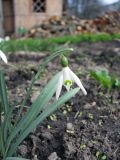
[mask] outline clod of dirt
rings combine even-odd
[[[20,145],[18,149],[18,153],[19,151],[23,157],[27,156],[28,152],[28,150],[27,146],[23,144],[24,145]]]

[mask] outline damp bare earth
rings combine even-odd
[[[18,148],[17,155],[27,158],[32,159],[38,158],[38,160],[106,160],[119,160],[120,154],[120,94],[117,90],[114,94],[114,100],[111,104],[108,97],[108,93],[102,91],[99,85],[95,80],[91,78],[89,74],[91,70],[100,69],[107,69],[111,74],[115,74],[120,80],[120,74],[119,70],[120,66],[120,41],[118,40],[108,42],[86,43],[80,43],[71,47],[75,48],[74,51],[69,57],[70,66],[76,73],[81,79],[88,93],[88,96],[83,96],[81,91],[67,103],[59,109],[52,115],[49,117],[28,136]],[[24,96],[25,92],[23,92],[29,84],[32,77],[37,71],[38,66],[44,59],[48,53],[37,53],[17,52],[19,53],[10,54],[8,58],[9,62],[9,66],[5,66],[6,77],[9,93],[9,98],[11,102],[15,107],[15,115],[20,105],[20,103]],[[37,93],[41,91],[42,86],[46,84],[57,71],[61,70],[61,66],[57,64],[59,64],[59,59],[56,58],[53,62],[50,62],[47,66],[47,68],[43,74],[40,81],[36,82],[32,91],[31,96],[22,114],[25,114],[26,110],[29,109],[29,103],[30,105],[37,95]],[[14,124],[14,118],[13,121]]]

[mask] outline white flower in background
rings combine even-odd
[[[4,39],[0,37],[0,43],[4,41]]]
[[[10,39],[10,37],[8,36],[4,37],[6,38],[1,38],[0,36],[0,43],[5,41],[9,41]]]
[[[6,63],[7,63],[7,58],[5,54],[0,50],[0,56],[2,60]]]
[[[7,35],[4,39],[5,41],[9,41],[10,39],[9,35],[8,37]]]
[[[68,62],[66,57],[64,56],[62,56],[61,63],[63,67],[62,71],[60,72],[60,76],[57,87],[56,94],[56,99],[58,99],[60,95],[62,89],[62,85],[63,87],[64,85],[68,92],[70,89],[70,88],[74,82],[78,85],[84,94],[85,95],[87,95],[87,93],[80,80],[76,75],[68,66]]]

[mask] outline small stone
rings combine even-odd
[[[61,158],[59,158],[56,152],[53,152],[53,154],[52,152],[48,158],[48,160],[61,160]]]
[[[66,132],[69,133],[73,134],[74,132],[74,127],[72,123],[67,123],[67,127]]]
[[[71,123],[67,123],[67,129],[70,130],[74,130],[73,124]]]

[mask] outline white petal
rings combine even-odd
[[[7,63],[7,59],[5,54],[0,50],[0,56],[5,63]]]
[[[63,81],[67,80],[71,80],[70,72],[69,71],[69,67],[65,67],[64,69],[63,67]]]
[[[58,100],[59,97],[61,92],[63,81],[63,73],[62,71],[58,82],[56,93],[56,99]]]
[[[71,79],[80,87],[84,94],[85,95],[87,95],[87,92],[83,86],[80,80],[74,73],[75,72],[72,72],[69,68],[70,76],[71,74]]]
[[[65,67],[64,69],[63,67],[63,84],[66,88],[68,92],[69,91],[72,84],[73,83],[71,82],[71,84],[65,85],[66,80],[67,81],[72,81],[71,77],[70,75],[70,71],[69,67]]]

